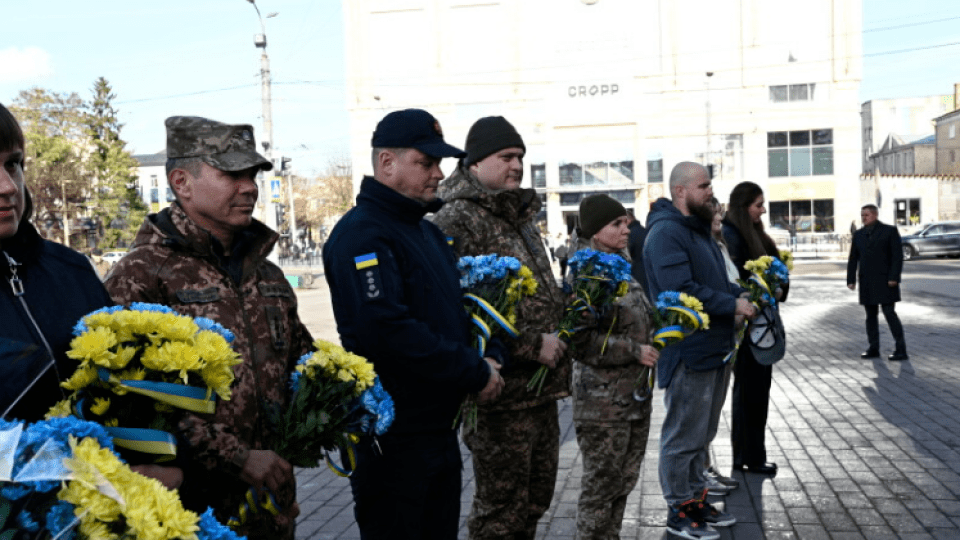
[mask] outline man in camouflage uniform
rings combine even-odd
[[[219,400],[214,415],[187,414],[179,427],[178,465],[184,469],[180,494],[186,507],[201,512],[211,505],[221,523],[236,515],[248,487],[267,488],[275,494],[282,511],[276,518],[265,510],[253,515],[237,531],[251,538],[293,538],[297,508],[295,479],[291,465],[268,447],[272,429],[267,417],[269,409],[285,405],[287,380],[299,357],[311,349],[312,338],[298,317],[296,296],[280,269],[266,259],[279,235],[252,217],[258,193],[255,177],[259,170],[271,170],[272,164],[256,152],[252,126],[230,125],[198,117],[172,117],[167,119],[167,177],[177,199],[169,208],[148,216],[138,233],[132,250],[115,266],[105,284],[115,302],[126,304],[136,301],[164,304],[185,315],[208,317],[235,333],[234,347],[244,361],[236,367],[231,400]]]
[[[521,136],[504,117],[487,117],[479,120],[472,126],[466,141],[466,154],[455,172],[441,185],[439,194],[447,203],[433,220],[452,240],[459,256],[490,254],[514,257],[531,269],[538,284],[537,295],[522,300],[517,311],[519,338],[509,345],[509,358],[502,372],[506,386],[498,401],[480,405],[476,429],[464,433],[463,438],[472,452],[477,488],[468,523],[471,539],[503,538],[534,539],[539,519],[549,507],[553,496],[559,459],[560,434],[556,401],[569,395],[570,361],[564,354],[567,345],[555,335],[563,310],[564,302],[534,220],[540,208],[540,201],[533,189],[520,189],[525,149]],[[542,364],[551,368],[540,395],[527,389],[527,383]]]

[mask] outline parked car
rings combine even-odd
[[[960,221],[945,221],[943,222],[935,222],[922,226],[912,233],[902,236],[903,260],[909,260],[921,256],[943,256],[960,257]]]
[[[103,259],[108,262],[112,265],[119,261],[127,252],[125,251],[110,251],[103,254]]]

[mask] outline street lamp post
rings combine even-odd
[[[267,53],[267,41],[263,19],[254,0],[246,0],[255,8],[261,28],[261,33],[255,35],[254,42],[256,47],[262,50],[260,62],[261,66],[263,133],[261,137],[261,143],[264,149],[265,157],[273,164],[273,135],[272,116],[271,83],[269,60]],[[272,198],[272,189],[265,185],[263,180],[267,175],[261,172],[261,184],[260,188],[262,205],[261,210],[261,216],[264,222],[271,228],[275,230],[277,226],[276,210]],[[277,13],[269,13],[266,18],[273,18]],[[262,197],[266,193],[266,198]]]

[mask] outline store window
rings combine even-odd
[[[773,201],[769,202],[769,221],[771,227],[789,231],[794,228],[796,232],[834,232],[834,201],[830,199],[815,199],[813,200]]]
[[[559,165],[560,186],[580,186],[619,185],[633,183],[634,179],[633,160],[611,162],[605,161],[597,161],[582,163],[576,163],[566,162]]]
[[[913,198],[911,199],[896,199],[894,202],[896,224],[902,226],[915,226],[921,224],[921,207],[919,198]]]
[[[662,157],[657,159],[648,159],[647,164],[647,179],[648,183],[663,183],[663,161]]]
[[[583,198],[591,195],[600,194],[605,194],[625,205],[631,205],[635,202],[636,192],[632,190],[597,191],[579,192],[574,192],[560,193],[560,202],[561,206],[578,206]]]
[[[531,164],[531,174],[533,186],[535,188],[546,188],[546,164]]]
[[[768,176],[773,177],[823,175],[833,175],[833,152],[832,129],[817,129],[796,131],[768,132]]]
[[[774,85],[769,87],[771,101],[776,103],[800,101],[812,101],[814,97],[815,83],[808,84]]]

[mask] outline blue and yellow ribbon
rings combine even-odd
[[[346,454],[348,467],[342,467],[336,464],[331,458],[328,453],[325,453],[325,460],[329,469],[339,476],[342,477],[350,477],[356,468],[356,456],[353,444],[350,440],[342,440],[340,446],[341,452]]]
[[[519,333],[513,325],[489,303],[485,300],[471,293],[464,294],[464,298],[475,303],[485,312],[511,337],[514,338],[518,337]]]
[[[252,516],[257,515],[261,509],[277,517],[281,512],[280,507],[271,491],[265,487],[263,491],[258,491],[256,488],[251,486],[245,494],[244,500],[240,505],[238,509],[238,517],[231,517],[228,521],[228,526],[235,527],[246,523]]]
[[[98,374],[101,380],[108,382],[131,392],[145,396],[181,409],[199,413],[210,414],[215,413],[216,403],[211,387],[201,388],[165,382],[136,380],[120,379],[104,368],[98,368]]]
[[[113,443],[117,446],[139,452],[156,456],[155,462],[163,462],[173,460],[177,453],[177,447],[174,437],[169,433],[154,429],[111,427],[105,427],[106,432],[113,438]]]
[[[672,306],[667,308],[667,310],[678,312],[686,316],[690,320],[692,325],[689,330],[685,331],[685,336],[689,335],[703,326],[703,320],[699,313],[694,309],[682,306]]]

